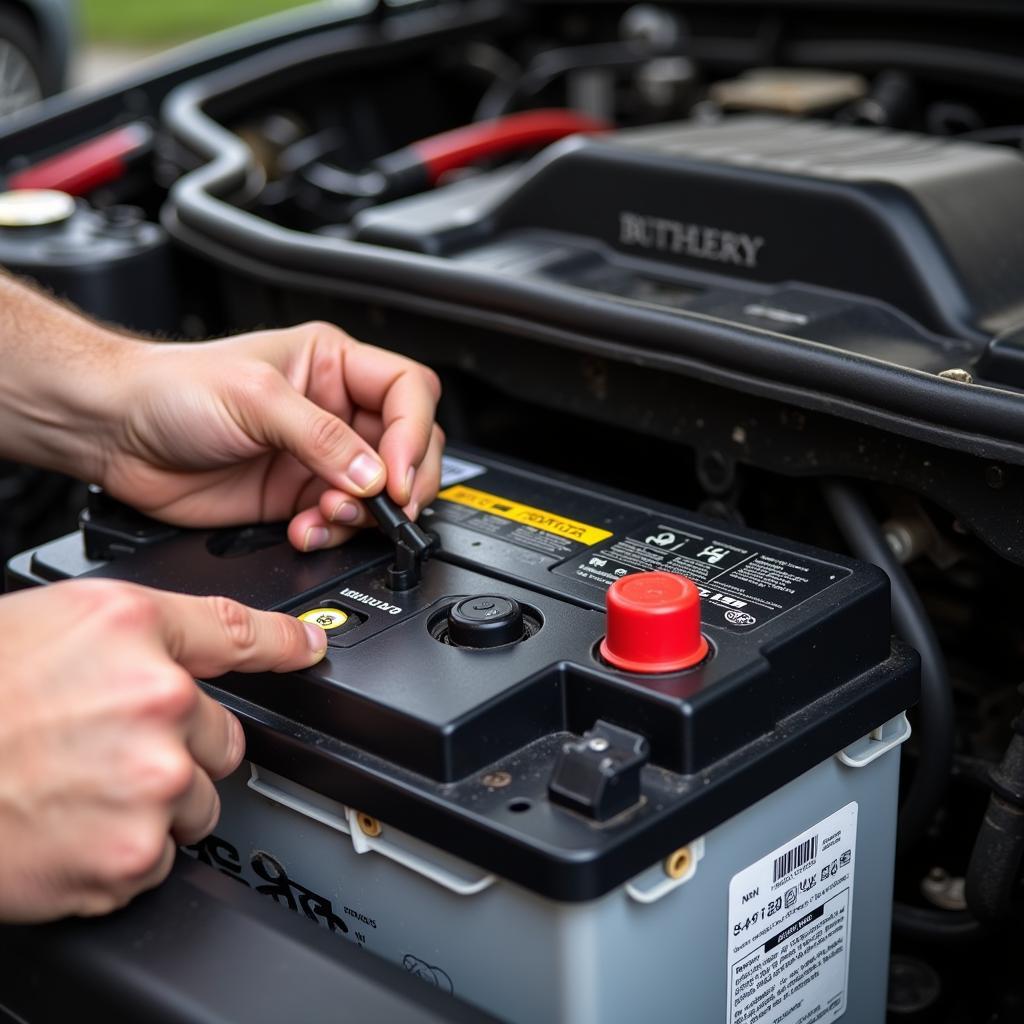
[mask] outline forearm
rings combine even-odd
[[[106,427],[125,387],[123,368],[141,343],[102,327],[0,272],[0,455],[91,480],[101,480],[109,446]]]

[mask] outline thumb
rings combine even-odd
[[[319,661],[326,654],[327,636],[321,628],[287,614],[257,610],[221,596],[196,597],[166,592],[148,592],[158,611],[157,631],[169,656],[194,676],[207,677],[220,675],[228,671],[291,671],[307,667]]]
[[[248,432],[258,442],[288,452],[325,482],[357,497],[373,495],[383,488],[386,478],[385,465],[375,451],[351,426],[297,392],[283,376],[278,376],[274,385],[264,390],[258,408],[245,410]]]

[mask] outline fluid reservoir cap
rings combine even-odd
[[[76,200],[67,193],[55,190],[43,189],[23,189],[0,192],[0,227],[37,227],[58,223],[68,219],[73,215],[77,207]]]
[[[452,606],[448,613],[448,636],[451,643],[456,646],[475,648],[492,648],[516,642],[524,638],[525,628],[523,613],[518,603],[514,599],[492,595],[482,595],[464,599]]]
[[[600,646],[601,656],[614,667],[636,673],[661,673],[677,671],[693,666],[705,658],[708,652],[708,642],[701,633],[700,594],[695,584],[686,577],[666,572],[646,572],[626,576],[616,581],[607,591],[607,634]]]

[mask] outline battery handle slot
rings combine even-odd
[[[846,767],[856,768],[864,767],[907,740],[912,730],[905,711],[887,721],[867,735],[849,745],[835,755]]]
[[[496,877],[389,826],[376,836],[369,836],[358,823],[361,812],[317,793],[274,773],[250,764],[250,776],[246,786],[261,796],[291,811],[309,818],[350,837],[355,853],[377,853],[397,863],[459,896],[476,895],[495,883]]]

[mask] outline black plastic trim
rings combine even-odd
[[[539,282],[504,279],[434,257],[308,235],[273,225],[218,198],[244,186],[252,161],[247,146],[203,111],[208,101],[224,98],[258,80],[289,73],[296,63],[346,55],[351,62],[372,59],[376,48],[393,47],[402,39],[424,45],[430,35],[408,25],[365,26],[287,45],[192,82],[170,94],[164,108],[164,120],[184,143],[213,159],[175,184],[163,212],[164,225],[181,243],[235,268],[245,266],[258,277],[304,290],[342,292],[394,305],[544,338],[551,342],[631,363],[642,361],[746,392],[772,396],[955,449],[1016,463],[1024,462],[1024,399],[1015,393],[981,385],[965,385],[776,332],[742,327],[693,312],[674,312]]]
[[[222,1024],[226,1021],[274,1024],[287,1020],[386,1021],[407,1024],[485,1024],[494,1018],[322,929],[215,870],[181,855],[168,879],[158,888],[137,898],[125,909],[103,919],[71,919],[42,925],[0,926],[0,959],[3,965],[0,1010],[30,1024],[67,1020],[147,1021],[151,1024]]]

